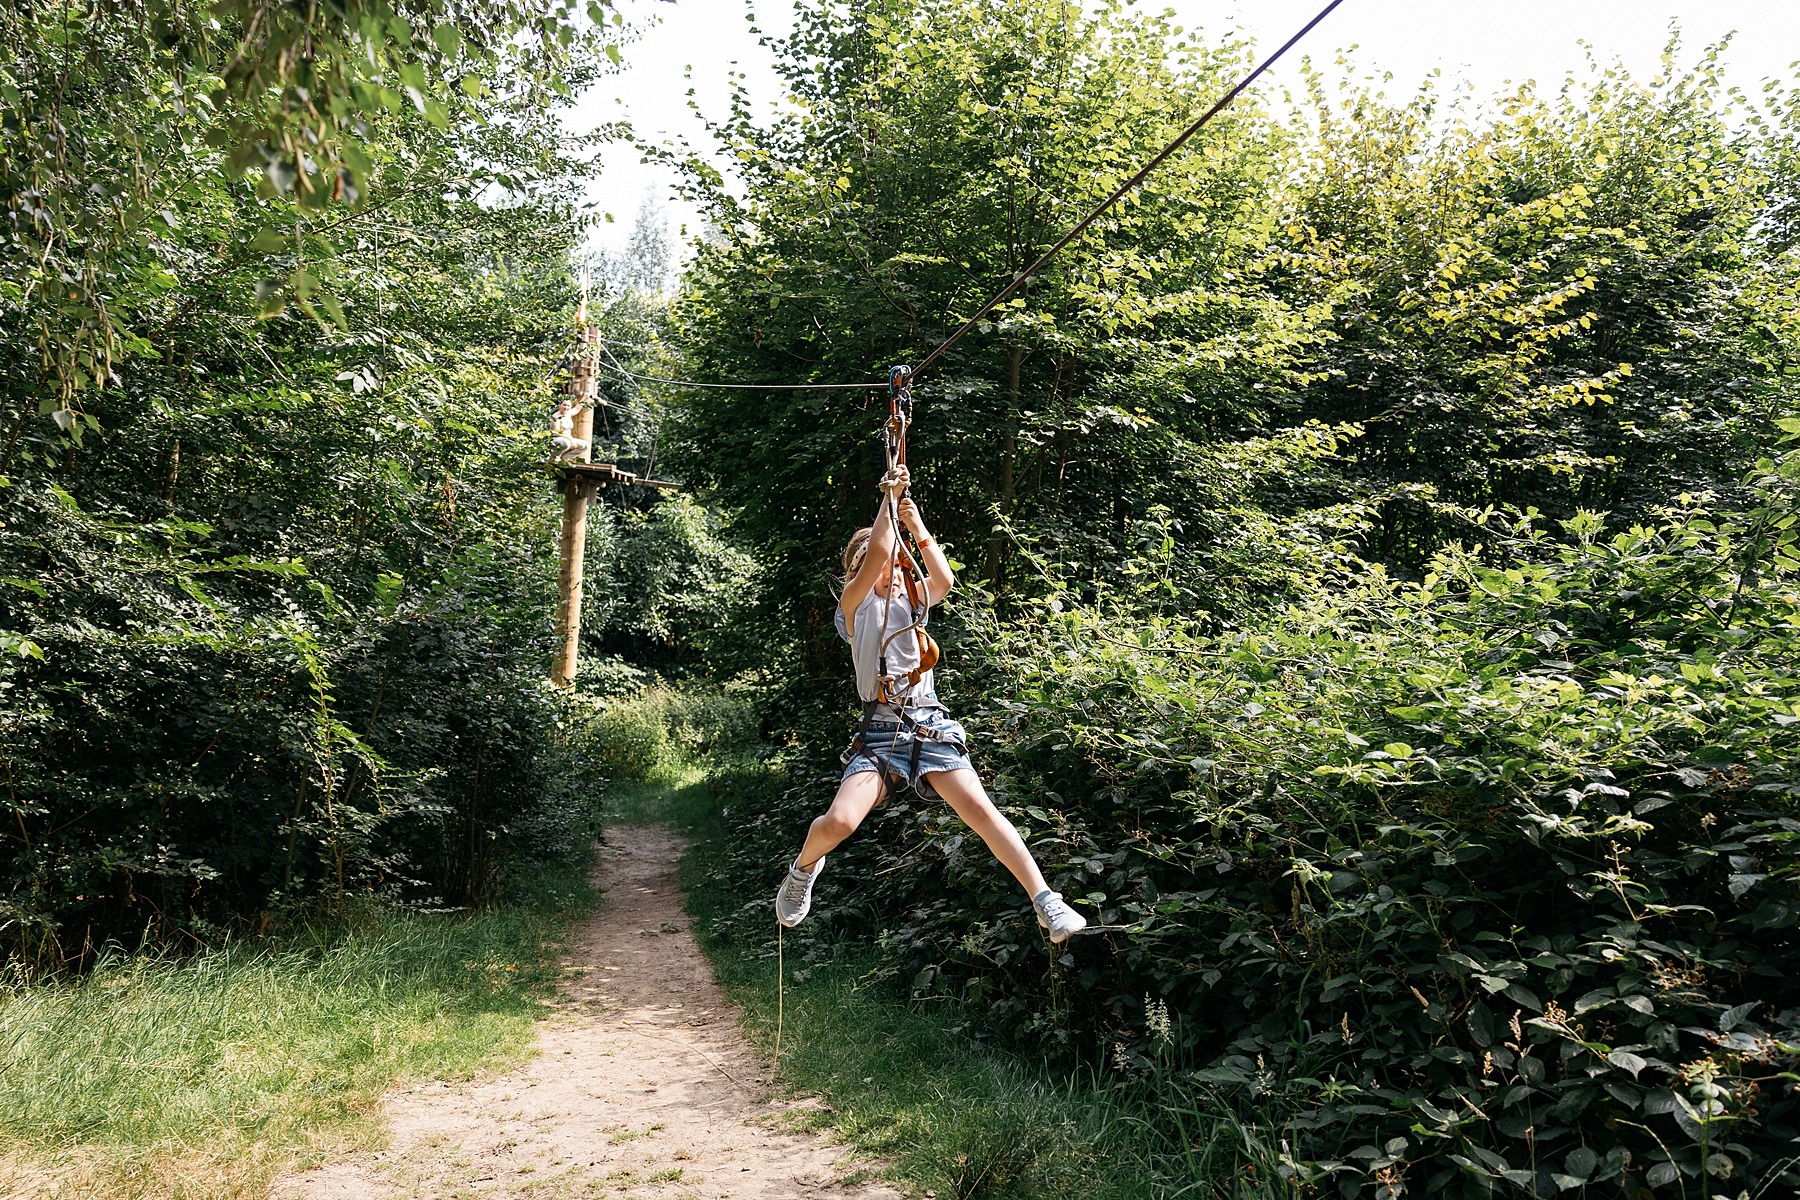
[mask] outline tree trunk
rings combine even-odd
[[[1014,504],[1021,372],[1023,347],[1015,345],[1008,351],[1008,407],[1002,439],[1002,454],[999,483],[995,498],[996,528],[988,541],[985,577],[989,588],[997,597],[1002,590],[1005,561],[1006,535],[997,525],[1000,521],[1011,516]]]
[[[565,493],[559,553],[559,604],[556,617],[556,648],[552,671],[552,684],[564,688],[572,687],[578,669],[587,515],[590,496],[588,485],[578,479],[570,479]],[[593,423],[594,367],[598,331],[593,326],[582,329],[581,344],[571,370],[569,389],[579,402],[574,415],[572,436],[584,443],[576,461],[589,462]]]

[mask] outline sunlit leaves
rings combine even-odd
[[[4,88],[10,140],[0,163],[0,194],[11,217],[0,232],[0,318],[36,358],[30,388],[48,387],[57,394],[56,412],[79,411],[94,391],[116,383],[116,364],[155,327],[148,309],[161,291],[156,269],[181,256],[169,242],[176,230],[203,239],[224,195],[262,206],[275,228],[239,243],[239,256],[279,255],[287,242],[304,255],[303,223],[329,224],[366,201],[393,120],[408,113],[440,130],[484,121],[510,104],[537,108],[593,75],[599,44],[590,25],[570,33],[576,15],[565,5],[547,15],[513,0],[450,4],[437,0],[365,0],[322,7],[244,0],[206,4],[88,5],[29,0],[0,14],[0,87]],[[259,298],[266,314],[295,302],[303,312],[340,325],[340,302],[326,289],[316,298],[272,271],[277,291]],[[483,96],[484,80],[491,81],[487,110],[469,103]]]
[[[454,28],[443,5],[412,5],[371,24],[371,6],[239,5],[210,33],[200,9],[114,7],[72,23],[67,56],[48,26],[81,6],[26,4],[0,13],[0,74],[21,100],[0,177],[14,219],[0,228],[0,356],[12,409],[0,438],[8,473],[0,507],[0,706],[7,947],[52,968],[84,938],[208,939],[306,903],[343,904],[349,895],[476,900],[491,893],[501,856],[559,852],[587,809],[549,791],[547,743],[555,715],[538,685],[554,580],[555,497],[542,472],[543,418],[574,302],[568,255],[581,236],[573,162],[594,140],[569,136],[545,98],[543,70],[585,81],[604,68],[586,35],[527,62],[568,11],[517,37],[520,6],[456,6],[493,21]],[[207,55],[232,55],[241,42],[271,50],[235,75]],[[477,833],[444,840],[438,824],[460,810]],[[325,77],[341,67],[362,82],[342,93]],[[357,62],[321,62],[355,42]]]
[[[1789,325],[1796,272],[1769,240],[1789,187],[1781,181],[1792,135],[1755,121],[1734,123],[1716,57],[1706,52],[1695,66],[1640,85],[1615,68],[1577,78],[1557,97],[1522,88],[1488,117],[1427,89],[1408,101],[1390,100],[1350,80],[1314,79],[1306,119],[1316,137],[1299,142],[1287,214],[1295,283],[1332,298],[1334,337],[1302,410],[1329,419],[1385,414],[1355,459],[1358,474],[1430,481],[1440,498],[1417,509],[1391,505],[1381,514],[1381,552],[1417,567],[1463,520],[1441,505],[1529,504],[1565,516],[1581,503],[1638,508],[1718,476],[1734,476],[1751,460],[1761,423],[1794,387],[1779,366],[1796,340]]]

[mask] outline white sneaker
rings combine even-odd
[[[1039,924],[1048,930],[1051,942],[1059,944],[1086,927],[1087,920],[1068,905],[1059,893],[1047,889],[1033,898]]]
[[[775,909],[778,922],[785,927],[794,927],[803,921],[810,910],[813,886],[825,864],[825,856],[821,856],[810,871],[802,871],[796,863],[791,865],[783,882],[775,895]]]

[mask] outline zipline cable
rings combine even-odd
[[[636,373],[614,363],[610,365],[602,364],[602,368],[638,382],[651,382],[683,387],[730,390],[773,391],[839,390],[886,390],[889,386],[886,381],[866,383],[778,384],[734,383],[714,383],[659,377]]]
[[[1016,274],[1013,279],[909,372],[912,379],[920,375],[994,309],[1007,300],[1049,262],[1183,146],[1335,10],[1344,0],[1331,0],[1312,19],[1226,93],[1032,263]],[[819,390],[873,390],[889,388],[890,382],[868,383],[777,384],[703,382],[639,374],[623,367],[608,353],[612,363],[599,366],[635,381],[704,389],[777,392]]]
[[[1009,298],[1053,258],[1196,134],[1344,1],[1332,0],[1317,15],[1185,129],[1171,142],[1031,264],[1016,274],[1012,280],[959,328],[911,370],[916,378],[996,307]]]

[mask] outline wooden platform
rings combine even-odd
[[[563,482],[578,482],[590,486],[610,483],[664,490],[679,490],[680,485],[672,482],[646,478],[622,469],[611,463],[572,463],[553,464],[552,468]]]

